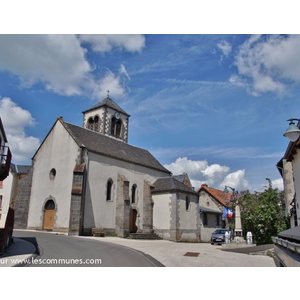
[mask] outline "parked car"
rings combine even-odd
[[[228,229],[219,229],[215,230],[212,234],[211,239],[211,241],[212,246],[215,242],[217,244],[221,244],[225,243],[225,233],[228,232],[229,234],[230,240],[231,238],[231,231]]]

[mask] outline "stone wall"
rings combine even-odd
[[[16,192],[16,196],[14,199],[13,203],[13,207],[15,211],[15,215],[14,228],[17,229],[26,229],[27,227],[30,199],[32,182],[33,166],[30,171],[27,175],[20,178],[18,180]]]
[[[85,174],[85,163],[81,164],[76,164],[73,173],[73,182],[71,194],[70,217],[69,229],[68,234],[71,235],[77,235],[82,234],[81,230],[82,226],[82,212],[83,204],[82,202],[83,198],[83,194]]]
[[[153,189],[153,187],[148,181],[144,181],[144,189],[143,208],[143,215],[142,232],[145,233],[152,233],[153,231],[153,201],[151,195],[151,189]]]
[[[286,205],[286,211],[288,215],[290,211],[293,207],[291,204],[293,202],[295,195],[295,191],[293,174],[293,170],[292,163],[288,161],[285,159],[282,160],[283,164],[283,175],[284,189]],[[294,221],[294,215],[292,214],[290,218],[290,226],[293,227],[295,226]]]
[[[129,181],[127,180],[125,176],[119,174],[118,176],[117,185],[117,189],[116,210],[116,234],[121,237],[128,237],[129,235],[129,229],[130,207],[129,186]]]

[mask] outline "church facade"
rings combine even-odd
[[[78,126],[65,122],[62,118],[58,118],[32,159],[32,173],[31,192],[28,201],[28,212],[26,228],[31,229],[60,231],[73,235],[91,235],[95,229],[106,234],[115,234],[121,237],[128,237],[130,233],[150,233],[154,231],[159,234],[164,231],[164,237],[176,241],[199,241],[199,232],[198,195],[191,187],[172,176],[171,172],[165,168],[146,150],[128,144],[128,135],[129,115],[108,96],[90,109],[83,112],[83,127]],[[173,183],[162,190],[161,181],[166,182],[171,179]],[[168,225],[161,222],[161,218],[170,218]],[[174,221],[177,214],[184,212],[182,216]],[[185,203],[188,198],[189,206]],[[167,199],[176,199],[171,202]],[[184,216],[186,212],[186,222]]]

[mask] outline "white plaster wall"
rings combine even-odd
[[[31,193],[28,222],[28,227],[36,227],[41,228],[43,225],[43,206],[47,198],[53,198],[57,205],[56,209],[54,226],[60,228],[69,228],[70,203],[73,175],[73,171],[78,153],[78,146],[67,132],[59,121],[58,121],[44,141],[34,159],[32,189]],[[49,173],[52,168],[56,168],[56,177],[50,180]]]
[[[292,161],[294,177],[294,186],[296,194],[296,200],[295,205],[297,213],[297,226],[299,226],[300,224],[300,160],[299,149],[294,157],[294,160]]]
[[[210,242],[212,233],[218,228],[219,228],[223,227],[221,225],[217,227],[215,219],[216,219],[216,215],[214,214],[207,214],[208,221],[208,225],[203,225],[203,213],[201,213],[200,228],[201,241],[204,242]],[[221,216],[220,215],[220,225],[222,221]]]
[[[154,203],[153,210],[153,223],[154,229],[158,229],[169,230],[171,225],[171,200],[172,194],[167,194],[151,195]]]
[[[115,214],[117,190],[117,184],[118,174],[125,176],[130,183],[129,188],[130,200],[131,196],[132,185],[137,184],[136,197],[136,202],[134,206],[138,211],[139,218],[137,220],[137,227],[142,226],[143,214],[143,205],[144,179],[152,184],[158,177],[168,176],[168,174],[141,166],[136,165],[100,155],[90,152],[89,157],[88,174],[86,184],[85,204],[84,223],[84,228],[115,228]],[[112,196],[112,200],[106,202],[106,186],[108,179],[113,179]]]
[[[0,186],[0,194],[2,197],[2,207],[0,207],[0,212],[1,216],[0,221],[0,228],[4,228],[6,220],[7,213],[9,208],[11,196],[11,192],[13,181],[13,174],[10,172],[8,177],[3,181],[3,184],[1,188]]]
[[[179,197],[180,201],[179,202],[179,229],[188,230],[195,230],[199,228],[199,212],[198,198],[197,196],[189,195],[180,192]],[[188,196],[190,200],[190,204],[188,210],[186,210],[186,196]]]

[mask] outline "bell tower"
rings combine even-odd
[[[128,135],[129,115],[112,100],[109,96],[109,91],[108,89],[107,97],[94,106],[87,110],[83,112],[83,127],[120,140],[127,143],[128,141]]]

